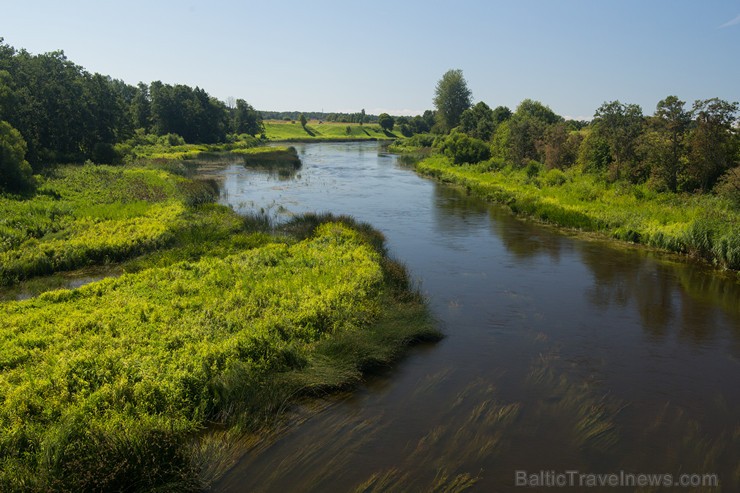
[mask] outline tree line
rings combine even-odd
[[[602,174],[608,181],[627,180],[633,183],[647,183],[655,189],[676,192],[711,191],[718,183],[740,189],[740,133],[737,125],[738,103],[715,98],[695,101],[690,106],[673,94],[658,102],[653,115],[644,115],[640,105],[608,100],[597,109],[591,122],[566,120],[538,101],[526,99],[513,111],[504,106],[492,108],[482,101],[472,105],[472,94],[460,70],[449,70],[439,81],[435,90],[435,120],[432,132],[439,134],[436,145],[457,163],[474,163],[493,158],[518,166],[525,166],[533,162],[543,164],[548,168],[564,169],[579,165],[583,171]]]
[[[115,158],[114,145],[131,139],[138,133],[150,133],[158,135],[177,134],[189,143],[210,143],[225,142],[229,134],[259,135],[264,131],[261,114],[245,101],[239,98],[231,108],[200,88],[179,84],[171,85],[158,81],[133,85],[96,73],[91,73],[67,59],[62,50],[33,56],[24,49],[18,50],[6,44],[0,39],[0,122],[6,122],[0,129],[0,147],[3,151],[0,166],[0,189],[18,188],[18,166],[11,172],[9,163],[21,150],[35,172],[48,163],[63,162],[80,162],[90,158],[96,162],[111,162]]]

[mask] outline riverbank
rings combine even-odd
[[[740,269],[740,213],[728,202],[719,197],[708,195],[686,195],[654,192],[644,185],[633,185],[622,182],[610,184],[591,175],[581,173],[573,169],[563,172],[559,170],[546,171],[538,165],[516,170],[510,166],[493,167],[489,162],[473,165],[455,165],[445,156],[433,156],[416,162],[415,169],[420,173],[448,183],[454,183],[487,200],[505,204],[514,212],[560,226],[586,231],[598,232],[615,239],[641,244],[702,259],[717,267],[736,270]]]
[[[87,284],[79,289],[50,291],[30,300],[0,302],[0,397],[0,490],[13,491],[154,489],[203,490],[213,478],[202,475],[210,461],[218,462],[218,435],[209,439],[209,453],[204,455],[204,430],[216,426],[240,433],[274,426],[292,399],[354,385],[366,371],[394,360],[409,343],[439,338],[419,294],[410,288],[405,268],[387,258],[382,234],[349,218],[311,215],[298,217],[276,231],[263,218],[241,218],[228,208],[210,203],[209,186],[159,169],[85,166],[60,168],[46,179],[37,197],[25,199],[4,198],[3,207],[18,212],[3,237],[15,255],[72,261],[26,263],[58,270],[75,263],[100,264],[126,258],[121,276]],[[31,267],[19,267],[18,273],[37,274]]]

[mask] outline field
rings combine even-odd
[[[88,284],[78,289],[50,291],[30,300],[0,303],[0,491],[201,490],[209,485],[208,462],[220,460],[217,452],[224,435],[208,433],[216,426],[242,433],[270,426],[295,396],[320,393],[357,382],[365,370],[392,360],[411,342],[438,338],[419,295],[411,291],[404,268],[386,258],[381,234],[348,218],[304,216],[275,231],[261,218],[241,218],[227,208],[210,203],[212,187],[156,168],[90,166],[62,167],[46,178],[38,195],[29,199],[2,197],[2,208],[11,212],[2,222],[3,257],[16,259],[11,270],[3,260],[5,282],[77,266],[124,260],[122,276]]]
[[[729,201],[716,196],[661,193],[650,190],[647,186],[618,183],[609,184],[595,176],[572,169],[565,172],[535,166],[519,169],[488,162],[477,165],[453,165],[447,157],[434,156],[417,162],[416,168],[420,173],[463,186],[485,199],[508,205],[513,211],[558,225],[588,231],[597,231],[617,239],[646,245],[703,259],[721,268],[740,269],[740,213]]]
[[[352,140],[392,140],[398,138],[397,133],[384,131],[378,124],[368,124],[362,125],[350,123],[322,122],[314,120],[308,121],[305,130],[297,120],[294,124],[289,121],[269,120],[264,122],[266,136],[269,140],[278,141],[309,142],[323,140],[335,141]]]

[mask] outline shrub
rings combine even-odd
[[[444,154],[453,159],[454,164],[461,164],[465,163],[474,164],[486,160],[490,158],[490,150],[487,144],[481,140],[471,137],[459,132],[453,132],[441,141],[439,148]]]
[[[715,187],[715,192],[719,195],[729,200],[734,207],[740,208],[740,165],[727,171],[720,179]]]
[[[545,184],[551,186],[560,186],[564,184],[567,180],[566,176],[561,170],[554,168],[556,169],[551,169],[545,174],[543,179]]]

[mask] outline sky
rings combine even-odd
[[[658,101],[672,94],[688,102],[715,97],[740,102],[740,0],[460,0],[272,1],[58,0],[0,0],[0,35],[6,44],[37,54],[63,49],[68,59],[90,71],[104,74],[131,84],[156,81],[199,86],[218,99],[241,98],[260,110],[389,113],[395,115],[415,115],[432,108],[436,83],[448,69],[461,69],[476,102],[483,101],[492,107],[503,105],[513,109],[525,98],[538,100],[565,117],[588,120],[605,100],[639,104],[645,114],[652,114]]]

